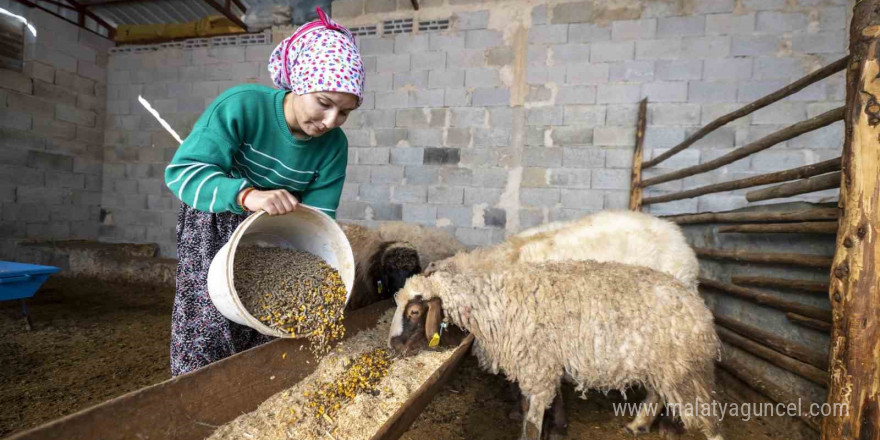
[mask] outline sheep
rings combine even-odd
[[[350,243],[355,257],[355,281],[348,304],[349,311],[360,308],[386,298],[391,298],[393,294],[402,288],[407,278],[420,272],[425,265],[442,258],[447,258],[464,249],[462,244],[445,232],[399,222],[386,222],[379,225],[376,230],[355,224],[339,223]]]
[[[649,391],[645,404],[679,404],[711,404],[714,386],[714,361],[720,353],[720,344],[714,329],[712,315],[702,299],[692,294],[690,288],[668,275],[646,268],[610,262],[567,261],[538,264],[517,264],[481,274],[440,272],[412,277],[396,296],[397,305],[389,334],[388,346],[398,352],[413,352],[438,333],[443,318],[475,335],[474,352],[482,368],[496,374],[503,371],[509,380],[518,382],[528,408],[523,423],[521,439],[540,439],[545,409],[557,398],[562,378],[574,382],[583,399],[587,389],[622,390],[639,383]],[[696,411],[681,411],[679,415],[685,428],[698,428],[711,440],[721,440],[717,419]],[[633,433],[646,432],[658,414],[644,409],[626,428]]]
[[[685,239],[679,227],[673,223],[640,212],[626,211],[604,211],[567,223],[555,223],[539,226],[510,237],[506,242],[490,247],[476,249],[468,253],[459,253],[452,257],[427,265],[426,275],[437,271],[461,272],[465,271],[480,272],[515,263],[578,260],[613,261],[647,267],[670,274],[692,289],[695,295],[699,265],[694,252]]]
[[[355,280],[347,306],[348,310],[354,310],[384,299],[389,298],[403,286],[407,278],[421,272],[422,268],[418,253],[412,245],[406,242],[396,241],[383,241],[377,231],[355,224],[340,224],[351,245],[355,259]]]

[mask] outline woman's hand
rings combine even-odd
[[[288,213],[296,209],[299,203],[297,199],[289,192],[285,190],[273,190],[263,191],[254,189],[248,193],[244,201],[244,207],[248,210],[254,212],[260,210],[264,210],[270,215],[279,215]],[[239,197],[242,197],[240,192]]]

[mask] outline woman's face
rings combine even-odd
[[[351,111],[357,107],[358,101],[355,95],[342,92],[315,92],[302,95],[294,95],[293,110],[299,130],[312,137],[318,137],[343,124]]]

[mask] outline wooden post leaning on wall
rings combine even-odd
[[[851,26],[849,51],[852,58],[846,72],[845,138],[842,155],[842,178],[839,205],[842,210],[836,251],[831,270],[830,298],[833,310],[830,350],[829,405],[844,404],[846,410],[823,418],[821,440],[853,439],[880,440],[880,349],[880,287],[880,261],[878,237],[880,230],[880,122],[880,26],[880,0],[862,0],[855,5]]]
[[[636,132],[635,145],[631,178],[631,187],[629,203],[629,210],[634,211],[642,211],[642,195],[643,191],[641,187],[643,148],[646,125],[647,113],[647,97],[640,101]]]

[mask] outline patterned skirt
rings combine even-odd
[[[178,214],[177,231],[178,253],[179,261],[176,276],[176,291],[172,319],[170,355],[171,371],[173,376],[183,374],[269,341],[274,338],[262,334],[246,326],[242,326],[227,319],[218,311],[210,300],[207,288],[207,275],[213,257],[229,239],[237,227],[247,216],[227,212],[214,214],[194,209],[182,203]]]

